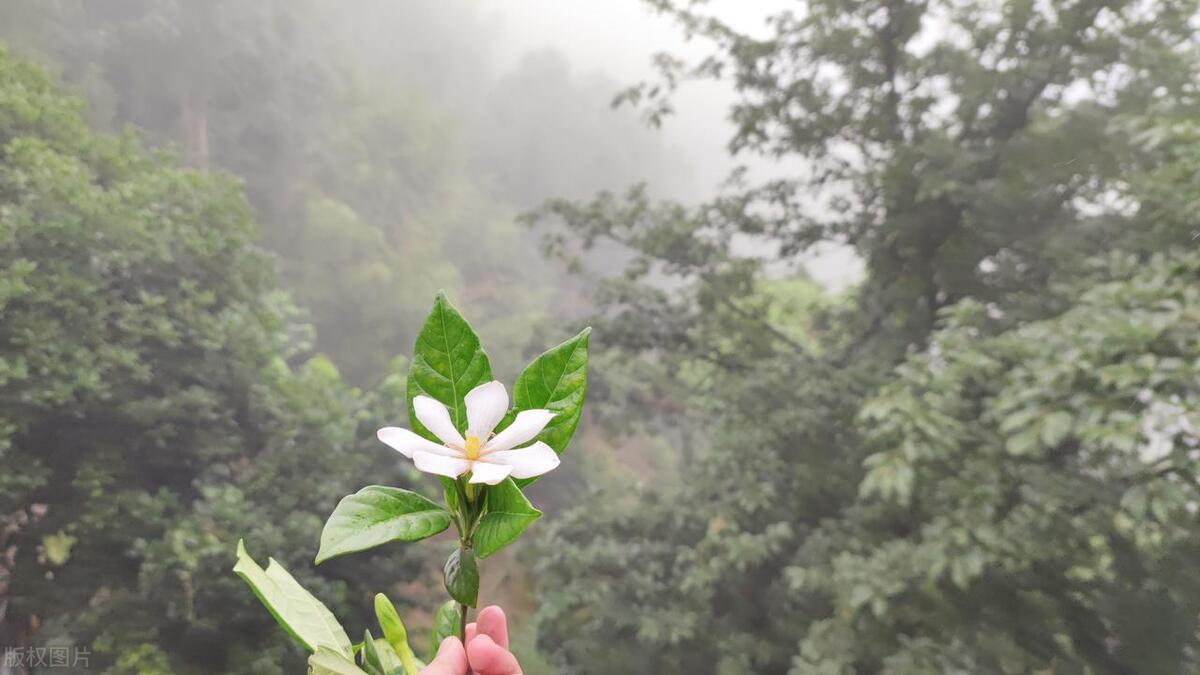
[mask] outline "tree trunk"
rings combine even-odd
[[[181,87],[181,118],[186,162],[194,168],[207,171],[209,164],[208,112],[214,63],[212,46],[215,39],[215,0],[181,0],[179,44],[182,80]]]

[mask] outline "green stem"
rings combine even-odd
[[[477,494],[475,484],[465,483],[460,479],[455,482],[461,506],[460,545],[465,551],[473,546],[473,532],[479,516],[480,506],[476,499]],[[465,632],[466,630],[468,606],[459,602],[458,606],[460,614],[458,632],[459,639],[465,646],[466,640]]]
[[[467,615],[468,607],[464,604],[459,603],[460,618],[459,623],[458,635],[465,648],[466,641],[465,638],[465,633],[467,622]]]

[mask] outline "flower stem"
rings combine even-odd
[[[478,494],[473,484],[465,483],[460,479],[455,482],[459,496],[461,515],[461,524],[459,530],[460,547],[464,550],[469,550],[473,544],[473,534],[476,523],[479,517],[480,505],[477,499]],[[462,603],[458,603],[460,618],[459,616],[458,636],[465,648],[466,640],[465,631],[466,631],[468,607]]]

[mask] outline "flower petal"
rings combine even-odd
[[[536,437],[556,414],[543,409],[521,411],[509,426],[485,444],[483,449],[485,452],[509,450]]]
[[[422,451],[442,455],[451,456],[452,452],[449,448],[432,442],[407,429],[396,427],[385,427],[377,430],[377,439],[398,451],[406,457],[411,458],[415,452]]]
[[[472,475],[468,482],[473,483],[485,483],[489,485],[494,485],[505,479],[512,471],[512,467],[504,464],[498,464],[481,461],[475,461],[472,467]]]
[[[430,397],[422,395],[414,398],[413,403],[415,415],[422,424],[445,444],[460,448],[464,447],[465,441],[451,421],[448,409],[440,402]]]
[[[511,475],[515,478],[524,479],[542,475],[556,468],[560,463],[559,457],[551,447],[540,441],[526,448],[495,452],[488,455],[487,461],[509,465],[512,469]]]
[[[415,467],[421,471],[452,478],[456,478],[466,472],[470,467],[470,462],[461,458],[435,454],[423,451],[416,451],[413,456]]]
[[[474,436],[481,441],[485,441],[489,435],[507,412],[509,405],[507,393],[503,384],[498,381],[492,381],[477,386],[467,393],[464,400],[468,419],[468,434]]]

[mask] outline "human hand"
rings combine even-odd
[[[508,637],[506,617],[502,609],[494,605],[481,610],[476,621],[466,626],[466,649],[457,637],[448,637],[443,640],[433,661],[421,671],[421,675],[466,675],[470,672],[480,675],[521,675],[521,669],[516,659],[508,650]]]

